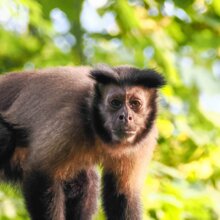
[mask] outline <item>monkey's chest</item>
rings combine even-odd
[[[93,166],[97,165],[101,160],[100,154],[94,149],[93,151],[88,150],[86,151],[84,150],[76,152],[72,152],[69,156],[68,158],[67,158],[61,163],[59,165],[54,171],[54,174],[55,178],[62,180],[65,180],[73,178],[77,173],[83,170],[86,170]]]

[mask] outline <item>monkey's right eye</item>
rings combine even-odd
[[[110,105],[114,108],[120,108],[122,105],[122,101],[121,101],[117,99],[114,99],[110,101]]]

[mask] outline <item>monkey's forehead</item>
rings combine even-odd
[[[104,87],[103,92],[104,96],[108,96],[106,97],[113,96],[141,96],[139,97],[143,96],[150,95],[152,89],[148,89],[141,86],[120,86],[112,84],[113,85],[108,85]]]

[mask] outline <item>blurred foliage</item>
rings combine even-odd
[[[58,0],[49,1],[37,0],[0,0],[0,72],[24,69],[41,68],[47,66],[71,65],[105,63],[116,65],[125,63],[141,67],[155,68],[164,74],[167,80],[167,86],[162,90],[161,99],[161,109],[158,124],[160,132],[159,144],[149,170],[143,191],[144,213],[144,219],[167,220],[213,220],[220,219],[220,145],[220,109],[220,85],[220,0],[128,0],[92,0],[77,1],[71,0],[62,1]],[[8,186],[2,185],[0,192],[0,219],[28,219],[26,212],[19,192],[13,190]],[[102,210],[100,208],[95,220],[104,219]]]
[[[12,188],[10,185],[2,184],[0,186],[0,219],[3,220],[13,219],[20,220],[28,219],[28,216],[26,211],[24,208],[24,204],[23,199],[21,195],[21,193],[18,189]]]

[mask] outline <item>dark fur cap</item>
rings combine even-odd
[[[90,77],[94,79],[97,82],[104,85],[113,84],[119,85],[122,86],[142,86],[146,88],[159,88],[165,85],[165,80],[163,76],[156,71],[152,69],[139,69],[134,67],[126,66],[112,67],[114,68],[105,65],[101,65],[91,71],[90,73]]]

